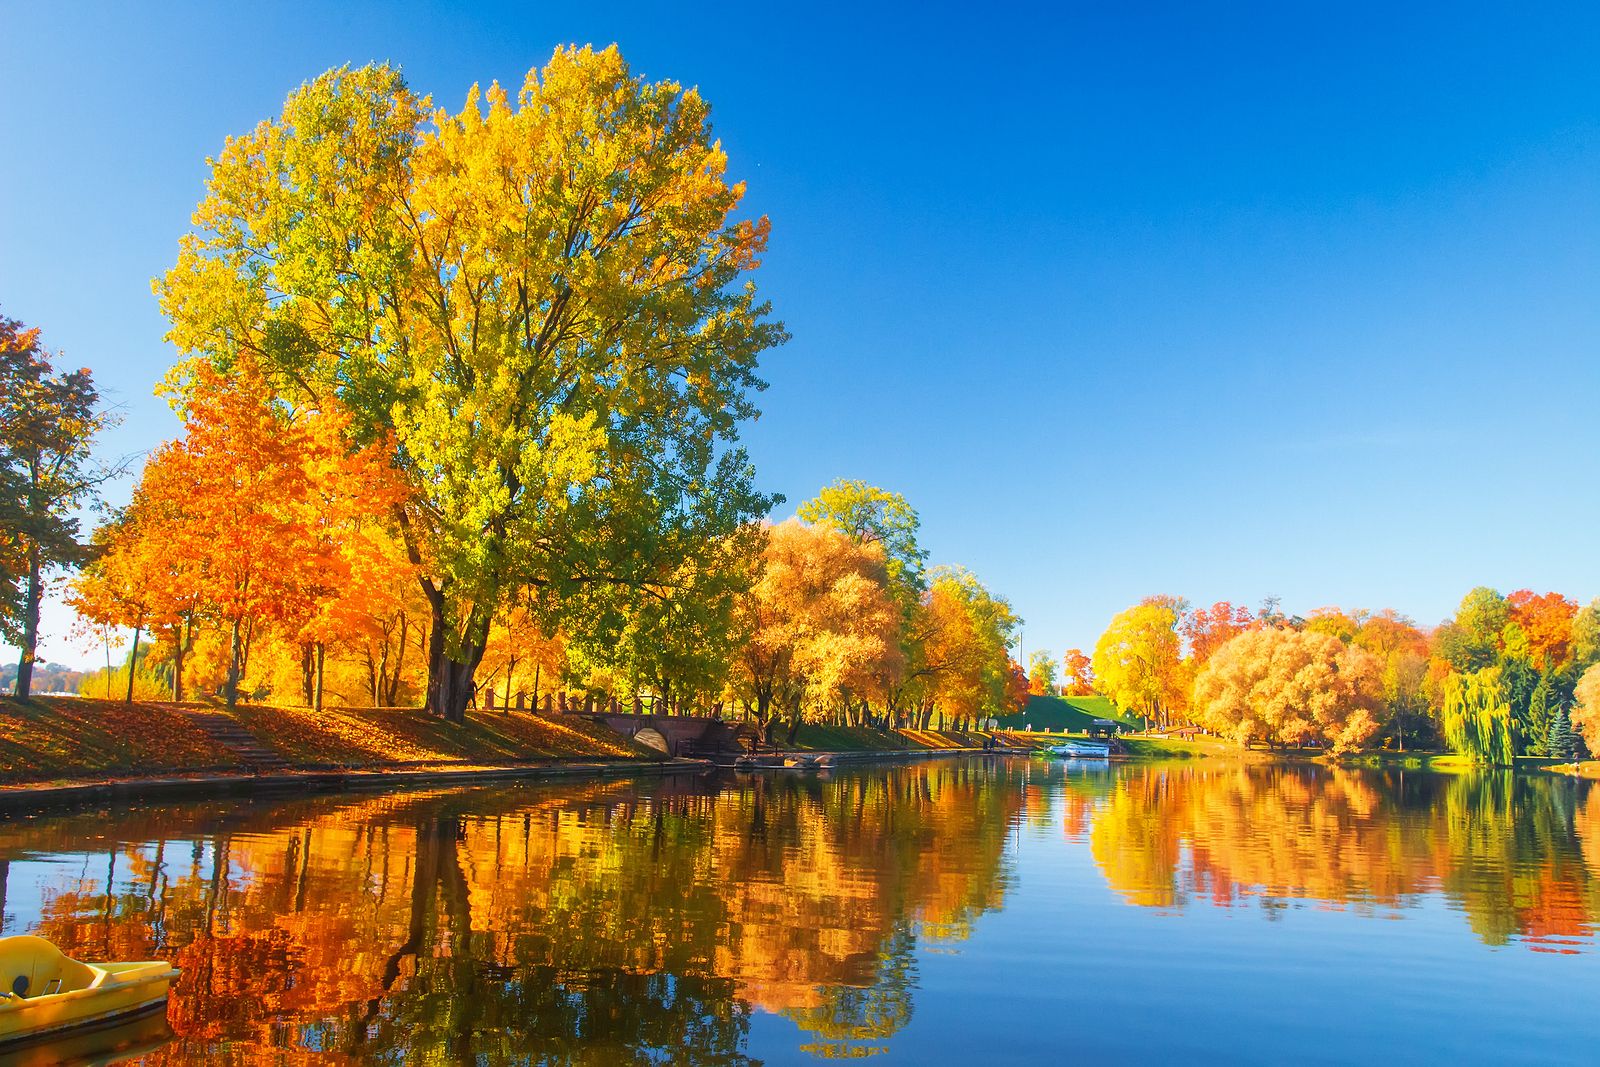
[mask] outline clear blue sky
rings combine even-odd
[[[129,415],[108,448],[143,451],[176,430],[151,388],[172,359],[148,282],[170,264],[204,179],[203,157],[279,108],[289,89],[331,65],[390,59],[420,88],[457,107],[472,81],[516,82],[559,43],[618,43],[637,71],[700,86],[754,209],[773,218],[772,249],[759,279],[795,338],[766,359],[765,417],[746,434],[765,486],[798,503],[834,477],[858,477],[903,492],[920,511],[934,560],[966,563],[1019,607],[1029,648],[1090,647],[1111,613],[1151,592],[1251,602],[1275,592],[1292,612],[1329,604],[1395,608],[1434,624],[1475,584],[1560,590],[1586,601],[1600,593],[1600,8],[1589,5],[1136,5],[815,6],[562,4],[296,5],[58,5],[2,1],[0,21],[0,306],[95,371]],[[84,663],[55,610],[45,655]]]

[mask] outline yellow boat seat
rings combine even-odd
[[[29,934],[0,938],[0,987],[19,999],[56,994],[91,988],[103,978],[103,972],[68,957],[49,941]]]

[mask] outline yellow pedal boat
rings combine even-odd
[[[172,980],[180,973],[164,961],[88,964],[72,960],[46,939],[29,935],[0,938],[0,1051],[12,1043],[84,1027],[95,1026],[155,1009],[166,1002]]]

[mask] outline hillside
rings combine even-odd
[[[1001,729],[1066,730],[1077,732],[1085,730],[1094,718],[1105,718],[1120,722],[1131,728],[1142,728],[1142,722],[1135,717],[1121,715],[1108,698],[1101,696],[1078,696],[1066,697],[1031,695],[1024,709],[1018,714],[1001,717],[997,720]]]

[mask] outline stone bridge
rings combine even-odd
[[[703,717],[616,713],[581,713],[579,717],[602,724],[616,732],[671,756],[701,756],[721,752],[737,752],[745,750],[741,740],[745,735],[753,735],[753,726]]]

